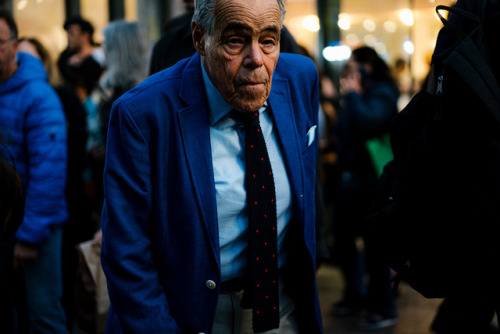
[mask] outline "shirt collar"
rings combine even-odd
[[[224,117],[232,110],[235,109],[225,101],[220,93],[214,85],[208,75],[203,65],[203,63],[200,59],[201,64],[203,79],[208,102],[209,116],[209,121],[211,126],[215,125],[219,121]],[[268,104],[266,99],[264,106],[259,109],[259,113],[261,113],[266,109]]]

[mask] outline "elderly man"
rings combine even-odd
[[[153,76],[115,102],[110,121],[105,174],[105,200],[103,214],[102,264],[107,277],[111,304],[107,327],[109,333],[321,333],[322,329],[315,277],[314,184],[317,148],[318,76],[313,62],[302,56],[278,53],[284,10],[282,0],[197,0],[191,29],[197,54]]]

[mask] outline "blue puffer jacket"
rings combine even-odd
[[[30,55],[19,52],[18,57],[19,69],[7,80],[0,83],[0,142],[8,146],[14,158],[15,166],[23,181],[26,201],[24,221],[15,235],[18,240],[39,246],[50,233],[52,227],[61,225],[68,220],[68,211],[65,197],[67,154],[67,142],[66,123],[62,106],[57,95],[48,82],[42,62]]]

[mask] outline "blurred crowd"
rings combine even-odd
[[[9,333],[65,333],[75,325],[77,318],[93,311],[77,314],[80,307],[77,287],[86,282],[79,282],[81,259],[77,245],[88,240],[100,241],[100,218],[103,200],[102,176],[104,165],[107,124],[112,104],[119,96],[145,79],[148,75],[149,49],[145,28],[138,22],[113,21],[104,28],[105,41],[99,48],[93,41],[94,28],[90,22],[80,17],[69,18],[63,26],[67,33],[68,44],[55,63],[50,57],[50,53],[35,36],[17,36],[17,27],[9,13],[3,10],[0,18],[2,38],[2,82],[0,88],[2,155],[18,171],[23,184],[22,198],[25,202],[24,219],[13,238],[7,238],[2,245],[0,276],[2,280],[1,303],[2,331]],[[14,215],[6,213],[6,221]]]
[[[17,30],[4,11],[0,18],[0,108],[14,109],[23,103],[40,104],[41,115],[25,114],[12,121],[5,121],[4,110],[0,110],[0,142],[6,170],[2,165],[1,175],[13,174],[9,187],[20,189],[20,179],[25,183],[24,194],[20,191],[18,195],[25,203],[25,219],[13,238],[6,238],[10,230],[2,228],[2,239],[0,259],[0,322],[7,333],[28,333],[31,329],[38,333],[66,333],[85,320],[79,293],[81,283],[78,244],[90,240],[100,243],[100,219],[103,202],[103,173],[106,150],[107,126],[113,102],[148,76],[174,64],[179,60],[194,53],[190,30],[192,4],[188,4],[187,13],[167,23],[160,40],[151,48],[145,30],[139,22],[112,21],[104,29],[102,46],[93,41],[94,27],[83,17],[72,17],[65,22],[68,45],[56,60],[50,59],[50,53],[35,36],[17,36]],[[320,155],[317,172],[317,232],[319,261],[340,267],[345,283],[343,298],[332,306],[331,312],[335,317],[362,313],[358,330],[374,330],[394,325],[398,320],[390,269],[370,253],[370,244],[363,239],[363,219],[369,214],[379,174],[380,156],[373,153],[375,142],[388,135],[392,119],[406,103],[416,89],[406,62],[400,59],[390,65],[370,47],[362,46],[353,51],[351,58],[344,64],[338,84],[320,69]],[[298,45],[285,27],[282,34],[281,51],[311,56],[306,49]],[[8,213],[2,208],[2,220],[19,226],[23,208],[19,207]],[[39,83],[33,88],[5,88],[14,80],[19,80],[18,86],[28,87],[40,81],[50,84],[51,90]],[[20,63],[14,74],[8,71],[13,61]],[[25,95],[41,88],[44,96]],[[40,166],[39,174],[28,173],[29,168]],[[54,100],[51,105],[42,105],[41,98]],[[20,178],[10,169],[13,165],[19,172]]]

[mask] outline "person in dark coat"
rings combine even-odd
[[[390,74],[389,68],[374,49],[365,46],[354,50],[350,59],[344,67],[340,83],[342,98],[336,130],[339,173],[335,199],[335,205],[333,229],[334,233],[334,244],[332,256],[341,269],[345,280],[344,298],[332,308],[333,315],[343,315],[350,314],[366,309],[366,313],[359,330],[372,330],[394,325],[397,318],[390,281],[390,269],[372,252],[368,242],[364,239],[364,253],[360,249],[357,242],[363,233],[363,221],[371,211],[378,178],[373,161],[366,146],[369,139],[388,133],[391,119],[397,114],[398,89]],[[369,285],[365,286],[365,273],[369,275]]]
[[[77,94],[83,102],[88,97],[97,83],[102,73],[102,68],[98,61],[93,56],[93,48],[95,45],[93,38],[94,29],[91,23],[78,16],[68,19],[64,24],[64,28],[67,32],[68,42],[68,46],[61,54],[57,62],[57,66],[64,81],[74,87]]]

